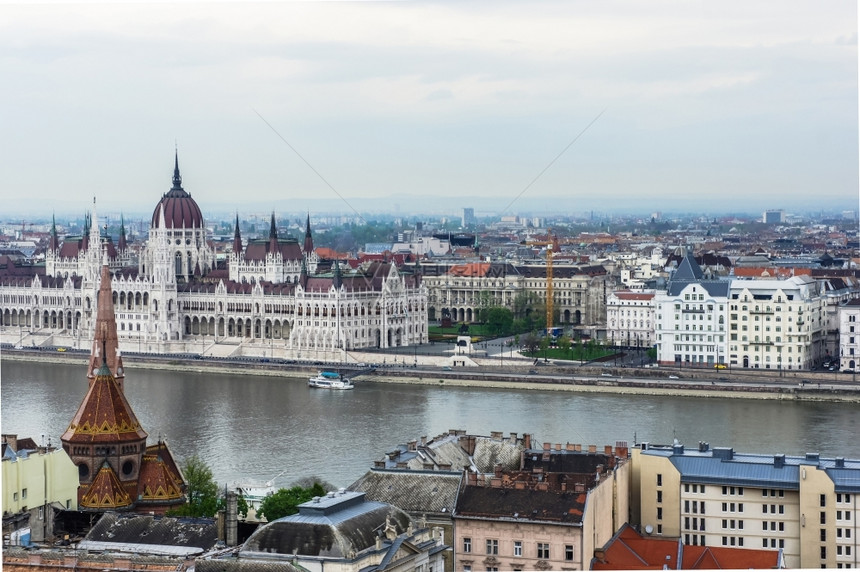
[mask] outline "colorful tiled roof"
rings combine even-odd
[[[143,457],[139,478],[138,489],[138,501],[143,502],[155,502],[162,504],[172,501],[179,503],[184,502],[184,497],[181,487],[181,481],[177,474],[173,473],[168,465],[157,456],[148,454]]]
[[[103,364],[92,382],[84,399],[65,433],[62,437],[63,442],[80,443],[118,443],[145,440],[148,435],[141,426],[119,386],[107,367]]]
[[[79,506],[83,509],[116,510],[131,508],[133,504],[132,497],[126,491],[111,467],[105,462],[97,474],[93,482],[88,489],[82,491],[79,501]]]

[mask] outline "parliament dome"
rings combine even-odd
[[[202,228],[204,221],[201,210],[194,199],[181,186],[181,178],[178,165],[178,153],[175,160],[175,166],[173,178],[173,187],[164,195],[156,206],[152,217],[151,226],[157,229],[160,225],[160,213],[163,205],[165,227],[169,229],[189,228]]]

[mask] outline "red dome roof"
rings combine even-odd
[[[166,228],[198,228],[203,226],[203,217],[200,209],[196,202],[181,186],[181,177],[179,171],[177,154],[175,161],[175,166],[173,180],[173,186],[170,191],[163,195],[161,201],[157,204],[152,217],[151,226],[155,228],[159,227],[161,206],[164,206],[165,224]]]
[[[191,195],[180,188],[181,189],[173,189],[164,195],[156,207],[152,217],[152,227],[159,227],[161,206],[164,205],[165,225],[168,228],[200,228],[203,224],[203,217],[200,209],[196,202]]]

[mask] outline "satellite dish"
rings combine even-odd
[[[653,527],[650,525],[646,525],[645,528],[645,532],[650,535],[653,531]]]

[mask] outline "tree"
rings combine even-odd
[[[559,338],[558,342],[558,346],[562,349],[565,355],[569,353],[572,344],[571,340],[568,336],[564,335]]]
[[[218,487],[213,478],[212,471],[205,462],[195,455],[185,460],[182,466],[182,472],[185,478],[187,503],[180,508],[170,511],[171,515],[181,516],[204,517],[213,517],[219,508],[219,502]]]
[[[488,308],[484,311],[486,324],[489,331],[492,335],[497,336],[505,335],[510,333],[513,323],[513,314],[509,309],[497,306]]]
[[[527,333],[523,340],[523,343],[526,349],[529,354],[534,355],[537,351],[540,345],[541,340],[534,331]]]
[[[298,505],[310,501],[314,497],[321,497],[326,494],[326,490],[319,482],[315,482],[311,487],[307,488],[300,486],[294,486],[289,489],[281,489],[265,498],[261,503],[256,513],[270,522],[278,519],[298,512]]]

